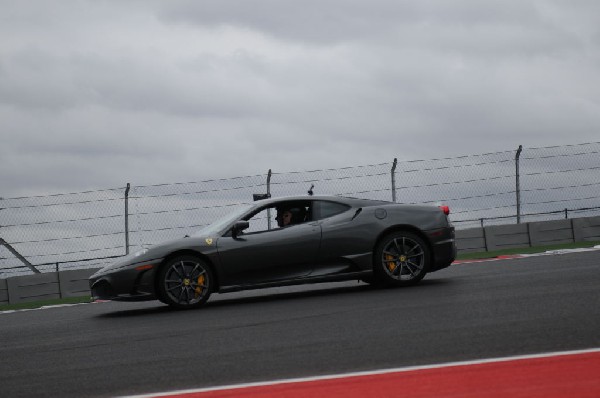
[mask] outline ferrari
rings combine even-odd
[[[456,255],[455,237],[447,206],[427,206],[399,204],[383,201],[331,196],[296,196],[258,200],[239,208],[189,236],[150,247],[124,257],[93,274],[89,280],[93,299],[129,301],[157,299],[173,308],[184,309],[201,307],[212,294],[271,287],[337,281],[358,280],[382,286],[404,286],[417,284],[428,273],[443,269],[452,264]]]

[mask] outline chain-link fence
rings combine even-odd
[[[147,246],[168,240],[185,236],[207,225],[241,205],[252,202],[252,194],[258,192],[265,192],[267,183],[265,175],[250,176],[182,183],[153,185],[132,187],[129,196],[130,250],[134,251]]]
[[[4,199],[0,201],[0,236],[32,263],[37,265],[41,271],[54,270],[57,262],[65,263],[65,267],[81,267],[82,259],[89,267],[101,266],[107,262],[100,258],[123,255],[125,249],[124,230],[123,190],[119,188],[112,189],[42,196],[22,197]],[[0,246],[0,278],[3,274],[29,270],[5,248]]]
[[[559,217],[579,217],[599,214],[600,208],[600,143],[547,147],[524,149],[521,158],[521,199],[522,213],[527,215],[524,221],[535,221],[551,219]]]
[[[455,227],[462,229],[487,225],[534,221],[600,214],[600,142],[574,145],[516,149],[499,152],[426,160],[392,161],[385,163],[341,168],[292,172],[270,172],[259,175],[181,183],[125,187],[76,193],[1,199],[0,204],[0,236],[42,271],[102,266],[119,256],[153,244],[187,235],[243,204],[251,202],[253,193],[269,193],[273,196],[306,195],[312,185],[315,194],[349,196],[414,204],[445,204],[450,206]],[[28,268],[17,259],[5,247],[0,246],[0,278],[30,272]]]

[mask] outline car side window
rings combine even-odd
[[[312,214],[312,203],[309,201],[291,201],[289,202],[281,202],[259,211],[247,219],[249,222],[249,228],[245,230],[245,234],[252,233],[257,233],[280,229],[286,227],[291,227],[311,220]],[[278,216],[285,217],[285,221],[276,219]]]
[[[335,202],[325,201],[317,201],[315,204],[315,210],[314,219],[322,219],[334,216],[335,215],[340,214],[350,209],[350,206],[345,204]]]
[[[265,208],[260,211],[247,220],[249,223],[249,228],[244,231],[246,234],[251,233],[263,232],[277,227],[276,223],[269,223],[269,217],[276,213],[275,209],[271,208]]]

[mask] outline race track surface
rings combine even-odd
[[[457,265],[430,275],[417,287],[398,289],[374,289],[357,282],[274,289],[214,296],[205,308],[193,311],[172,311],[157,302],[143,303],[102,303],[0,314],[0,395],[8,397],[58,396],[65,397],[98,397],[134,394],[403,367],[600,347],[600,251]]]

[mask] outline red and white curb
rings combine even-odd
[[[20,309],[0,311],[0,315],[5,314],[20,312],[34,311],[52,309],[57,308],[77,306],[84,305],[93,304],[103,302],[107,302],[107,300],[102,301],[98,300],[99,301],[83,302],[81,303],[63,304],[50,305],[33,308]]]
[[[587,252],[600,250],[600,245],[589,248],[562,249],[556,250],[551,250],[543,252],[538,253],[526,254],[502,255],[496,257],[479,259],[463,260],[457,260],[452,263],[454,264],[465,264],[476,263],[505,260],[509,259],[513,259],[533,257],[543,256],[558,255],[576,253],[583,252]]]
[[[555,398],[560,397],[600,397],[600,348],[468,361],[331,375],[271,381],[127,396],[122,398],[183,397],[187,398],[248,397],[258,398],[273,397],[339,397],[350,398],[366,396],[391,397],[498,397],[510,396]]]

